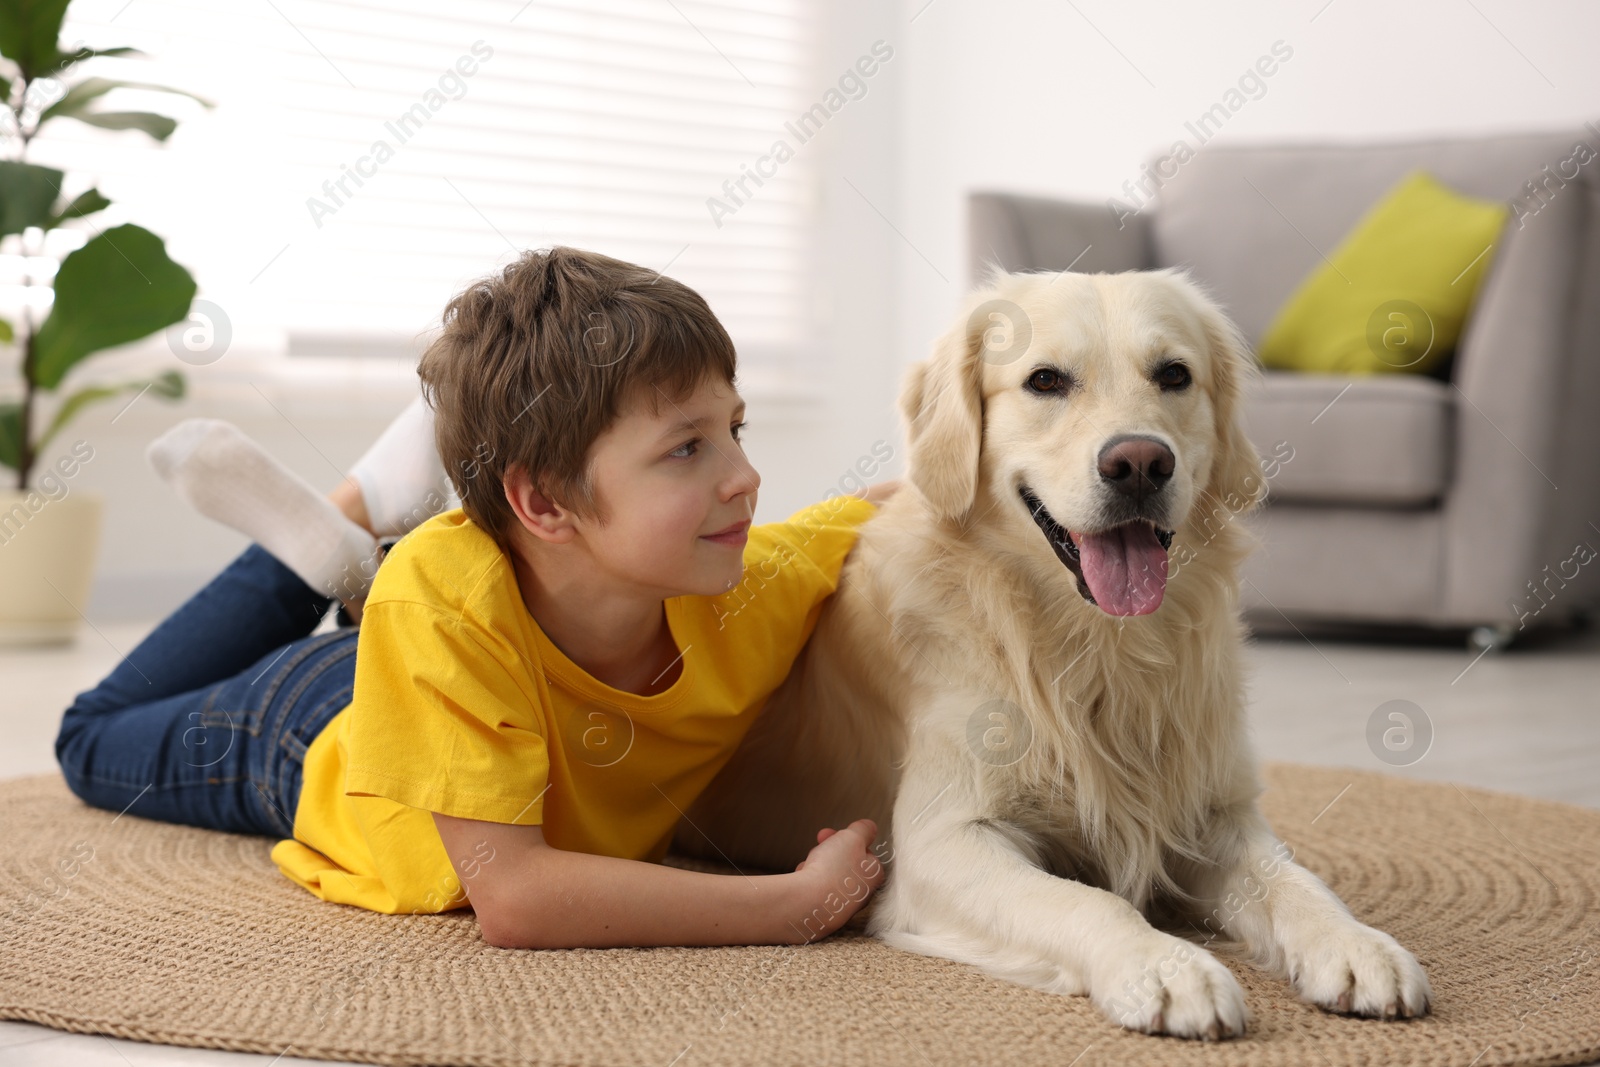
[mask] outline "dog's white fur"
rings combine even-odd
[[[1087,994],[1111,1020],[1140,1031],[1206,1038],[1241,1034],[1250,1016],[1237,980],[1202,944],[1242,945],[1256,965],[1289,979],[1304,998],[1330,1010],[1391,1017],[1425,1013],[1432,997],[1425,971],[1391,936],[1358,922],[1322,881],[1292,861],[1255,805],[1261,785],[1243,716],[1237,572],[1253,541],[1238,516],[1265,495],[1262,463],[1238,424],[1239,396],[1255,366],[1235,326],[1181,271],[990,275],[928,360],[909,369],[900,401],[910,448],[909,482],[864,526],[805,651],[734,757],[692,808],[677,837],[679,849],[785,871],[805,859],[819,829],[870,816],[889,832],[889,878],[870,912],[869,930],[897,948],[969,963],[1004,979],[1062,994]],[[1095,529],[1107,499],[1094,459],[1104,441],[1123,432],[1154,435],[1171,446],[1177,465],[1167,489],[1174,533],[1164,603],[1148,616],[1115,618],[1084,598],[1017,493],[1023,481],[1068,529]],[[1040,366],[1070,372],[1078,382],[1066,398],[1028,393],[1022,386]],[[1187,390],[1163,390],[1151,378],[1158,357],[1183,360],[1193,377]],[[1015,348],[993,347],[993,307],[1010,308]]]

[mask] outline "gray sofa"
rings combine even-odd
[[[992,262],[1010,270],[1120,271],[1184,265],[1224,306],[1255,345],[1281,305],[1368,208],[1409,169],[1420,166],[1461,193],[1509,201],[1514,207],[1456,352],[1433,376],[1399,373],[1357,378],[1268,371],[1245,405],[1247,431],[1263,454],[1288,441],[1294,457],[1273,476],[1267,505],[1254,520],[1265,542],[1247,566],[1241,594],[1247,617],[1259,628],[1373,623],[1465,631],[1479,647],[1503,645],[1532,628],[1584,619],[1600,597],[1600,369],[1600,158],[1600,131],[1592,124],[1571,131],[1407,142],[1211,145],[1180,165],[1152,158],[1132,199],[1093,204],[977,191],[968,198],[971,278]]]

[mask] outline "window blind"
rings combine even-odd
[[[748,361],[772,365],[803,358],[809,342],[815,161],[804,147],[777,163],[769,150],[815,96],[813,9],[797,0],[746,0],[736,5],[684,0],[461,0],[446,7],[420,0],[256,0],[250,3],[137,0],[123,7],[74,5],[62,38],[98,46],[133,44],[151,59],[95,58],[93,74],[173,85],[211,99],[214,110],[173,96],[119,88],[107,108],[161,110],[181,120],[167,145],[59,120],[34,143],[29,160],[68,169],[69,192],[95,183],[116,203],[95,225],[135,221],[167,238],[169,253],[196,274],[201,296],[221,306],[240,342],[292,354],[416,353],[451,294],[529,248],[564,243],[600,251],[677,277],[705,296]]]

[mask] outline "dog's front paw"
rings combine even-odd
[[[1147,1033],[1213,1040],[1243,1035],[1250,1017],[1242,989],[1230,971],[1204,948],[1171,935],[1157,933],[1147,945],[1107,968],[1090,992],[1095,1003],[1108,1018],[1126,1028]]]
[[[1393,1019],[1424,1015],[1431,1009],[1432,992],[1426,973],[1413,955],[1388,934],[1353,920],[1319,931],[1286,948],[1290,980],[1304,999],[1332,1012]]]

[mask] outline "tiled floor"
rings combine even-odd
[[[1260,639],[1250,647],[1250,714],[1259,754],[1265,759],[1362,768],[1434,780],[1447,780],[1600,808],[1600,632],[1532,639],[1508,651],[1481,656],[1455,645],[1372,645],[1318,635]],[[25,652],[0,650],[0,778],[54,770],[53,742],[61,711],[75,693],[97,681],[148,630],[148,624],[104,623],[85,629],[75,647]],[[179,1067],[309,1064],[327,1062],[172,1047],[61,1032],[30,1024],[0,1021],[0,1066],[83,1065],[90,1067]],[[1397,709],[1408,716],[1412,746],[1395,751],[1377,740],[1369,744],[1369,724],[1377,717],[1376,737],[1405,723],[1387,717]]]

